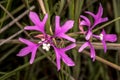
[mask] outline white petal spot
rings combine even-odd
[[[101,41],[102,39],[103,41],[103,34],[100,34],[99,36]]]

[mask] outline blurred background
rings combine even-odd
[[[79,35],[70,35],[75,38],[76,38],[79,43],[80,44],[77,44],[78,47],[66,53],[75,61],[76,65],[76,66],[72,67],[68,67],[63,63],[61,63],[62,69],[58,72],[55,63],[55,55],[53,49],[49,52],[38,50],[37,53],[36,59],[32,65],[29,64],[29,61],[30,55],[28,55],[24,57],[19,57],[15,55],[26,45],[25,45],[18,41],[18,38],[21,37],[28,39],[32,39],[35,32],[25,31],[22,29],[27,25],[33,25],[28,16],[29,12],[30,11],[34,11],[39,15],[41,19],[45,16],[44,15],[41,8],[41,5],[38,0],[0,0],[0,80],[120,80],[120,27],[120,23],[119,19],[120,15],[120,0],[42,0],[47,13],[49,14],[49,18],[46,25],[46,30],[49,34],[49,27],[50,25],[54,31],[54,19],[57,14],[61,17],[61,24],[63,24],[66,20],[71,19],[75,21],[73,29],[69,31],[69,33],[74,32],[79,32],[79,27],[78,29],[79,24],[78,21],[80,14],[85,15],[84,11],[90,11],[94,13],[98,12],[99,3],[101,3],[103,7],[104,12],[103,13],[103,17],[108,17],[109,21],[105,23],[98,25],[98,27],[108,23],[113,20],[115,20],[103,28],[106,30],[106,33],[113,34],[117,34],[118,39],[116,43],[106,43],[108,44],[108,48],[107,53],[104,54],[103,48],[99,41],[95,42],[98,43],[98,47],[94,46],[96,49],[96,55],[99,56],[93,63],[92,59],[88,56],[89,54],[89,49],[87,49],[81,53],[78,53],[78,49],[84,41],[83,37]],[[95,33],[97,34],[100,33],[101,29]],[[94,20],[89,16],[87,17],[89,17],[92,22]],[[108,61],[106,62],[103,61]]]

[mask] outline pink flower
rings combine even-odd
[[[90,21],[87,17],[82,15],[80,17],[84,20],[81,21],[80,25],[87,26],[88,28],[87,32],[86,33],[86,38],[85,36],[86,40],[89,40],[92,35],[92,31],[94,27],[97,27],[95,26],[101,23],[105,22],[109,19],[107,17],[103,18],[102,17],[103,13],[103,9],[101,4],[99,5],[99,9],[97,13],[98,14],[91,13],[93,12],[86,11],[85,13],[89,14],[90,15],[94,18],[94,21],[93,26]]]
[[[51,36],[48,34],[46,34],[45,29],[45,24],[47,20],[48,16],[48,14],[46,14],[42,21],[40,20],[39,19],[38,15],[34,12],[30,12],[29,16],[31,20],[35,25],[33,26],[27,26],[23,29],[28,30],[33,30],[41,32],[43,34],[40,34],[34,37],[40,38],[41,40],[37,43],[33,43],[28,40],[26,40],[21,38],[19,39],[22,43],[23,42],[28,45],[28,46],[22,49],[17,55],[20,56],[24,56],[31,52],[32,52],[32,54],[30,62],[31,63],[33,62],[36,54],[37,48],[40,46],[42,46],[43,49],[47,51],[49,51],[51,46],[53,47],[56,53],[56,57],[57,67],[59,71],[60,69],[60,59],[64,60],[62,61],[64,62],[69,66],[73,66],[75,65],[73,61],[65,54],[66,51],[75,47],[76,45],[74,43],[64,48],[59,48],[54,44],[53,39],[54,37],[54,39],[57,38],[63,38],[73,42],[75,42],[75,40],[76,39],[72,38],[66,34],[65,33],[70,29],[73,27],[74,22],[73,20],[69,20],[65,22],[66,23],[61,26],[60,25],[60,17],[58,16],[55,17],[55,32],[53,36]]]
[[[101,40],[102,43],[104,48],[104,49],[105,54],[107,50],[106,41],[110,42],[114,42],[117,41],[117,36],[114,34],[106,34],[105,30],[103,29],[100,35],[94,35],[92,36],[100,40]]]

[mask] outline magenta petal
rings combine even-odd
[[[86,11],[84,12],[90,15],[91,15],[94,19],[96,15],[93,13],[89,11]]]
[[[20,50],[20,52],[16,55],[19,56],[25,56],[30,53],[31,53],[30,64],[32,64],[34,60],[38,46],[33,45],[32,47],[32,45],[27,47],[26,47]]]
[[[35,25],[36,26],[32,26],[34,27],[30,26],[26,26],[25,29],[28,30],[35,30],[39,31],[43,33],[45,33],[44,29],[45,25],[46,22],[48,18],[48,14],[45,15],[43,20],[41,22],[38,15],[34,12],[30,12],[29,16],[32,21]],[[33,28],[29,28],[31,27],[32,27]]]
[[[100,18],[95,20],[97,21],[95,21],[93,26],[90,28],[93,28],[97,25],[103,22],[109,21],[108,20],[107,16],[106,18]]]
[[[88,30],[87,34],[85,38],[87,40],[89,40],[92,34],[91,30]]]
[[[102,42],[104,49],[105,54],[107,50],[106,39],[105,41],[106,35],[106,33],[104,29],[103,29],[101,33],[103,35],[103,39]]]
[[[106,41],[113,42],[115,42],[117,40],[117,36],[114,34],[106,34],[105,30],[103,29],[101,33],[103,36],[103,40],[102,41],[104,49],[105,54],[107,50],[107,48]]]
[[[54,37],[57,37],[66,39],[70,41],[75,42],[75,40],[76,39],[72,38],[66,34],[65,34],[67,31],[73,27],[74,22],[75,21],[71,20],[66,21],[64,25],[60,26],[60,18],[61,17],[57,16],[55,18],[55,32]]]
[[[102,42],[104,49],[105,54],[107,51],[107,46],[105,40],[102,40]]]
[[[76,45],[75,43],[72,44],[68,45],[67,47],[63,48],[65,52],[66,51],[67,51],[77,46]]]
[[[44,33],[44,30],[41,29],[37,26],[27,26],[23,29],[28,30],[34,30],[39,31],[43,33]]]
[[[73,27],[74,21],[73,20],[69,20],[65,22],[61,27],[60,24],[60,17],[58,16],[56,16],[55,21],[55,34],[65,33],[70,29]]]
[[[88,18],[82,15],[80,17],[84,19],[84,21],[83,19],[80,23],[80,25],[84,25],[90,27],[91,25],[91,24]]]
[[[98,10],[98,11],[96,15],[93,13],[88,11],[84,12],[90,15],[94,18],[95,22],[94,20],[94,25],[90,28],[93,28],[100,23],[107,21],[109,19],[107,17],[103,18],[102,17],[103,13],[103,9],[101,3]]]
[[[62,24],[61,31],[61,32],[65,33],[70,29],[73,27],[74,21],[72,20],[68,20],[68,22],[67,20],[63,26]]]
[[[54,49],[56,54],[56,57],[57,69],[60,70],[60,61],[61,55],[60,57],[59,50],[55,47],[53,46]]]
[[[24,43],[28,45],[34,45],[36,44],[26,39],[20,37],[19,40]]]
[[[37,14],[37,13],[31,11],[29,15],[29,17],[34,24],[38,26],[40,26],[41,22],[38,15]]]
[[[48,14],[45,14],[44,19],[43,17],[42,24],[45,25],[46,23],[48,18]],[[44,30],[44,27],[43,28]]]
[[[75,64],[72,60],[72,59],[68,57],[65,53],[67,51],[75,47],[77,45],[74,43],[67,46],[68,47],[62,48],[60,50],[61,52],[60,53],[62,60],[69,66],[74,66]]]
[[[64,53],[67,51],[75,47],[77,45],[74,43],[64,48],[58,48],[53,45],[51,46],[54,48],[56,55],[56,57],[57,69],[60,70],[60,60],[62,59],[65,64],[67,64],[67,66],[74,66],[76,64]]]
[[[105,37],[106,35],[106,33],[104,29],[102,29],[101,35],[102,33]]]
[[[80,23],[81,26],[85,26],[89,27],[87,23],[86,23],[83,19]]]
[[[74,66],[75,64],[72,60],[72,59],[67,56],[62,50],[60,54],[61,56],[61,57],[65,64],[67,64],[67,66]]]
[[[78,52],[82,52],[88,45],[90,48],[90,55],[94,62],[95,58],[95,50],[91,43],[89,42],[91,41],[88,41],[86,42],[79,48]]]
[[[100,40],[100,36],[98,35],[93,35],[95,34],[91,35],[95,38]]]
[[[75,39],[70,37],[71,36],[69,36],[65,34],[62,33],[58,35],[59,38],[63,38],[73,42],[75,42]]]
[[[99,6],[98,12],[96,17],[99,17],[97,18],[102,17],[103,13],[103,9],[101,3]]]
[[[61,66],[60,68],[60,61],[61,63],[60,58],[61,58],[59,54],[56,52],[56,60],[57,66],[57,70],[60,70]]]
[[[31,50],[33,50],[31,56],[30,60],[30,64],[32,64],[35,58],[37,49],[39,47],[35,47]]]
[[[90,51],[91,55],[90,55],[94,62],[95,58],[95,50],[91,43],[89,42]]]
[[[105,36],[105,40],[110,42],[114,42],[117,41],[117,36],[114,34],[106,34]]]
[[[26,47],[20,50],[20,52],[16,55],[19,56],[25,56],[31,52],[32,48],[33,47],[28,47],[30,46]]]
[[[25,56],[30,53],[31,53],[30,65],[31,64],[32,64],[34,60],[36,54],[37,48],[41,45],[38,45],[28,40],[21,38],[19,38],[20,41],[28,45],[27,46],[27,47],[24,48],[20,50],[20,52],[16,55],[19,56]]]
[[[88,26],[84,20],[83,19],[80,23],[80,25],[87,25]]]
[[[61,17],[57,16],[55,18],[55,34],[60,33],[61,29],[60,24],[60,18]]]
[[[78,52],[81,52],[89,45],[88,42],[86,42],[79,48]]]

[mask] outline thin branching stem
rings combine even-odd
[[[110,50],[120,50],[120,43],[107,43],[107,49]],[[100,42],[92,42],[92,44],[95,48],[96,49],[103,49],[103,44]],[[19,41],[20,40],[15,39],[11,39],[13,40],[9,40],[5,43],[18,44],[24,44]],[[77,46],[78,47],[79,47],[83,44],[85,43],[83,42],[76,42]],[[0,43],[6,40],[7,39],[0,39]],[[39,42],[39,40],[30,40],[34,42]],[[65,44],[69,42],[68,41],[64,41]],[[58,43],[60,42],[58,41],[57,41]]]
[[[8,10],[6,10],[0,3],[0,6],[11,18],[13,21],[15,19]],[[17,26],[21,29],[23,29],[22,25],[17,21],[15,22]],[[30,36],[27,31],[24,30],[23,32],[28,36],[30,37]]]
[[[12,21],[6,25],[1,29],[0,28],[0,33],[2,33],[3,32],[9,28],[15,23],[26,15],[29,11],[30,10],[27,10],[24,12],[19,16]],[[33,10],[35,7],[36,6],[33,6],[29,9]]]
[[[96,60],[105,64],[111,67],[120,71],[120,66],[117,65],[111,62],[109,62],[109,61],[102,58],[98,56],[96,56]],[[90,53],[88,51],[84,50],[83,53],[89,56],[90,56]]]

